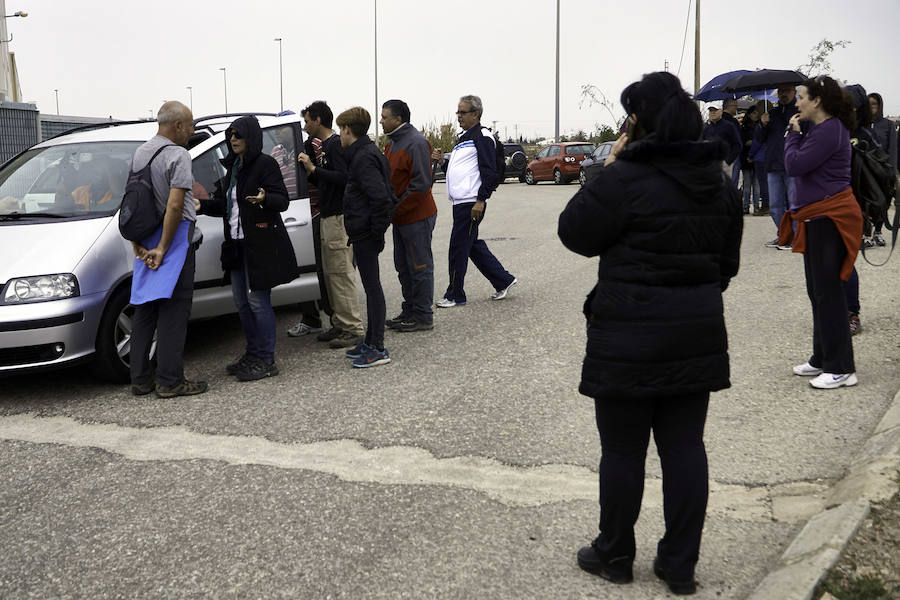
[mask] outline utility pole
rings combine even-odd
[[[557,0],[556,7],[556,60],[555,103],[555,118],[554,141],[559,141],[560,132],[560,45],[560,0]]]
[[[280,111],[283,112],[284,111],[283,100],[283,70],[282,47],[282,38],[274,38],[274,41],[278,42],[279,50],[279,76],[280,98]]]
[[[664,70],[665,72],[669,72],[669,65],[668,60],[665,60],[664,63]]]
[[[189,92],[189,107],[191,111],[192,112],[193,112],[192,99],[192,86],[186,86],[186,88]]]
[[[59,115],[59,106],[58,93],[58,89],[54,89],[56,101],[56,114]]]
[[[228,113],[227,96],[227,78],[226,67],[222,67],[218,69],[223,72],[224,99],[225,109],[225,113]]]
[[[700,90],[700,0],[696,0],[695,31],[695,37],[694,84],[694,95]]]
[[[377,27],[377,0],[374,0],[374,54],[375,104],[375,111],[372,115],[375,127],[375,142],[378,143],[379,135],[379,124],[380,112],[378,100],[378,56],[377,52],[378,48]]]

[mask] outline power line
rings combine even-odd
[[[689,22],[690,20],[692,0],[688,0],[689,2],[685,27],[683,39],[683,44],[679,61],[679,64],[676,76],[680,78],[680,71],[684,54],[686,43]]]

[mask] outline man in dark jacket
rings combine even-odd
[[[201,201],[201,211],[206,215],[223,217],[224,239],[221,256],[226,281],[230,280],[235,301],[246,341],[245,352],[237,361],[227,366],[226,371],[243,382],[278,375],[279,371],[275,363],[276,322],[271,300],[271,288],[292,281],[299,273],[294,250],[280,214],[288,208],[289,200],[278,162],[270,156],[262,153],[262,130],[255,116],[246,116],[236,120],[224,133],[229,143],[229,153],[221,162],[226,167],[225,188],[218,186],[212,198]]]
[[[791,117],[797,112],[796,103],[796,89],[794,85],[780,85],[778,89],[779,104],[763,114],[760,119],[760,126],[757,130],[757,139],[766,145],[765,169],[767,174],[767,180],[770,214],[777,229],[785,212],[787,211],[794,194],[793,178],[786,174],[784,164],[784,136]],[[777,238],[770,242],[766,243],[766,247],[778,247]]]
[[[741,134],[741,126],[737,118],[738,101],[735,99],[727,99],[723,101],[722,112],[722,120],[730,123],[736,128],[743,144],[743,137]],[[740,152],[734,161],[732,167],[732,180],[737,188],[740,179],[742,166],[741,162],[742,156]]]
[[[898,168],[898,146],[897,127],[893,120],[884,117],[883,110],[883,99],[880,93],[870,93],[867,97],[871,114],[871,122],[869,126],[869,131],[874,139],[888,155],[896,173]],[[883,221],[880,217],[873,223],[874,227],[871,243],[878,246],[885,246],[886,242],[882,232]]]
[[[348,245],[344,226],[343,205],[344,188],[347,181],[347,168],[339,137],[331,128],[334,114],[325,102],[315,101],[302,111],[306,130],[312,137],[322,140],[322,154],[316,162],[306,153],[299,154],[298,159],[306,171],[310,182],[317,186],[319,194],[321,249],[322,266],[329,299],[333,310],[331,329],[318,335],[317,340],[330,343],[331,348],[355,346],[362,340],[362,327],[352,252]]]
[[[733,166],[738,159],[742,146],[739,128],[730,121],[722,117],[724,112],[715,106],[710,106],[708,110],[709,120],[703,131],[702,138],[707,141],[716,139],[720,139],[727,144],[728,150],[723,165],[723,169],[731,178],[732,174]]]
[[[345,354],[353,359],[352,366],[360,369],[389,363],[391,359],[384,345],[386,307],[379,271],[378,256],[384,247],[384,235],[390,224],[394,205],[388,161],[367,134],[371,121],[368,111],[361,107],[354,107],[341,113],[336,121],[348,166],[347,184],[344,192],[343,205],[344,226],[355,258],[366,295],[367,325],[365,338]]]
[[[393,215],[394,266],[397,271],[403,297],[400,315],[386,322],[387,326],[399,331],[429,330],[433,328],[434,266],[432,250],[432,235],[436,220],[437,208],[432,194],[431,147],[427,140],[410,122],[409,106],[401,100],[388,100],[382,107],[381,124],[389,139],[384,152],[390,165],[392,186],[400,201]]]

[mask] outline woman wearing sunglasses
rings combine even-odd
[[[256,117],[246,116],[238,119],[225,131],[229,150],[227,156],[221,161],[228,171],[210,200],[201,200],[201,213],[223,218],[225,239],[222,245],[221,259],[226,281],[230,281],[235,302],[246,340],[245,352],[238,360],[226,367],[227,373],[244,382],[277,375],[278,369],[275,363],[276,321],[271,302],[271,288],[297,278],[298,270],[294,251],[280,214],[288,208],[289,200],[279,165],[271,156],[262,153],[262,132]]]

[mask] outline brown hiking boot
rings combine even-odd
[[[173,398],[179,396],[187,396],[201,394],[207,391],[208,387],[207,382],[203,381],[190,381],[186,379],[181,383],[173,386],[156,385],[156,393],[159,398]]]

